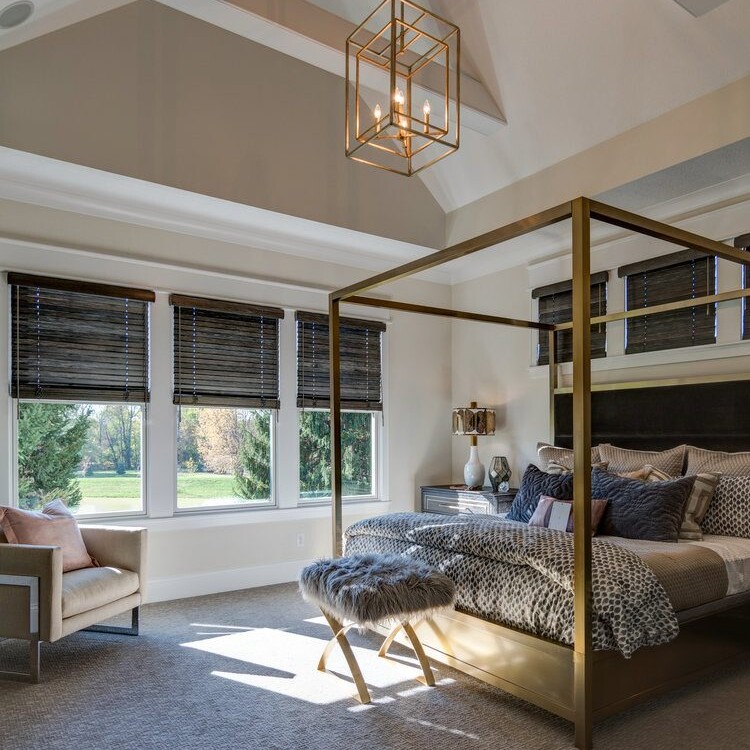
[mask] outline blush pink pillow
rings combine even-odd
[[[548,527],[551,513],[554,503],[559,502],[572,506],[572,501],[566,500],[561,500],[548,496],[542,495],[535,511],[528,523],[529,526]],[[592,499],[592,515],[591,519],[592,529],[592,535],[595,535],[599,524],[602,518],[608,502],[606,499]],[[566,531],[572,533],[574,529],[574,522],[572,508],[568,521]]]
[[[61,500],[53,500],[45,505],[42,511],[30,511],[9,507],[0,507],[0,526],[9,544],[49,545],[61,547],[63,558],[63,572],[96,566],[96,561],[88,554],[76,519]]]

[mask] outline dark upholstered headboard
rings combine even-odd
[[[712,383],[592,392],[592,445],[611,443],[625,448],[660,450],[686,443],[709,449],[731,451],[750,450],[750,381],[734,381],[722,383]],[[556,444],[565,447],[572,447],[572,394],[555,395],[555,426]]]

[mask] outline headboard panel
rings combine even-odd
[[[592,392],[592,445],[611,443],[625,448],[661,450],[685,443],[713,450],[739,451],[750,450],[750,381],[726,382],[603,391]],[[555,395],[555,445],[572,448],[572,394]]]

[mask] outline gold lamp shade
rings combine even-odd
[[[409,0],[384,0],[346,40],[346,155],[355,160],[390,171],[409,176],[422,170],[459,148],[460,74],[460,32],[458,27]]]
[[[469,435],[473,436],[486,435],[493,435],[495,431],[495,410],[484,407],[469,406],[471,407],[458,407],[453,409],[452,414],[452,431],[454,435]]]

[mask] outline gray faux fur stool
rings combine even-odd
[[[299,583],[303,597],[320,608],[334,634],[321,656],[318,669],[325,672],[327,659],[335,645],[339,644],[349,666],[362,703],[370,703],[370,695],[345,632],[354,625],[362,627],[373,626],[388,620],[397,620],[397,624],[390,632],[379,651],[379,656],[384,656],[402,627],[409,639],[422,668],[426,684],[433,686],[435,682],[430,666],[421,644],[410,622],[413,618],[427,616],[434,610],[452,606],[455,595],[454,583],[446,575],[420,561],[403,556],[370,553],[340,558],[320,560],[306,567],[301,573]]]

